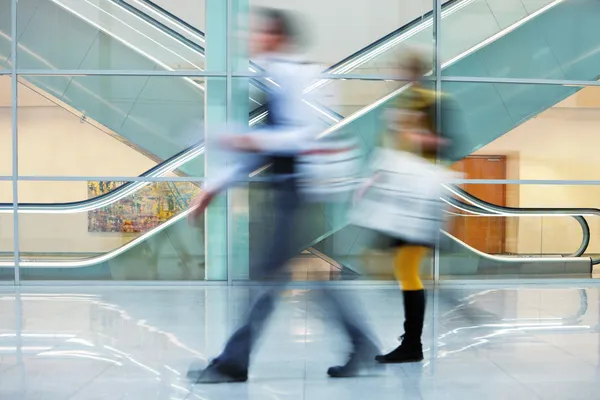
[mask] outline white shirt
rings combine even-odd
[[[271,124],[264,125],[249,132],[260,152],[248,154],[240,154],[232,167],[228,168],[213,179],[209,179],[205,187],[209,191],[216,191],[224,188],[237,180],[247,179],[249,173],[263,165],[270,156],[292,156],[300,153],[308,148],[318,132],[319,125],[315,113],[310,110],[304,90],[317,78],[319,71],[319,66],[301,62],[286,54],[270,54],[257,61],[266,71],[267,77],[272,79],[276,85],[268,94],[267,98]],[[311,100],[316,100],[311,92]]]

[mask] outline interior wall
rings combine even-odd
[[[88,124],[80,122],[79,118],[56,106],[37,106],[33,107],[20,107],[18,111],[19,175],[114,176],[136,176],[154,166],[154,162],[116,139]],[[104,233],[88,233],[88,212],[71,214],[20,214],[19,223],[20,250],[26,252],[104,252],[115,248],[131,240],[136,234]],[[69,182],[36,182],[20,181],[19,186],[19,202],[42,203],[80,201],[88,198],[87,181]],[[0,107],[0,149],[5,149],[6,157],[0,157],[0,172],[10,175],[12,159],[10,153],[12,143],[11,108]],[[0,251],[12,251],[13,230],[12,215],[0,213]],[[12,202],[12,182],[2,182],[0,193],[0,202]]]
[[[488,155],[505,154],[509,158],[508,179],[541,180],[600,180],[600,172],[597,159],[597,150],[600,146],[600,89],[590,87],[583,90],[552,108],[542,113],[486,146],[475,153]],[[518,217],[517,227],[513,227],[507,238],[514,251],[521,253],[571,253],[579,247],[582,237],[580,225],[571,217]],[[512,189],[512,203],[522,207],[545,207],[600,208],[600,186],[586,185],[509,185]],[[600,254],[600,217],[586,217],[593,237],[587,252]]]

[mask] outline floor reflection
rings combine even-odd
[[[324,320],[311,287],[288,290],[254,358],[249,383],[214,386],[192,385],[185,376],[191,363],[204,365],[219,352],[227,335],[237,325],[254,287],[231,287],[105,288],[93,287],[1,289],[0,294],[0,399],[226,399],[413,398],[417,399],[460,398],[587,399],[600,398],[596,387],[600,371],[600,290],[594,287],[584,289],[527,287],[518,289],[444,289],[429,292],[427,321],[424,336],[426,359],[423,363],[385,367],[372,376],[340,381],[326,379],[327,366],[339,362],[344,353],[342,335]],[[383,350],[395,347],[402,330],[401,293],[393,287],[355,285],[338,287],[361,300],[363,311],[380,339]]]

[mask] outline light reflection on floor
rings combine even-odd
[[[286,291],[283,300],[256,354],[248,383],[214,386],[193,386],[184,377],[191,363],[204,364],[220,350],[227,335],[236,324],[248,302],[250,287],[235,286],[195,288],[173,287],[102,288],[92,287],[51,288],[22,288],[20,295],[8,287],[0,289],[0,399],[338,399],[600,399],[598,385],[600,370],[599,290],[595,288],[582,289],[535,287],[530,286],[518,289],[443,289],[430,295],[424,339],[427,360],[420,364],[384,367],[372,376],[346,380],[331,380],[324,375],[327,367],[343,360],[345,347],[343,338],[338,330],[323,320],[312,289],[300,288]],[[370,323],[384,350],[393,348],[401,331],[402,305],[400,292],[393,287],[355,285],[338,288],[361,301],[365,320]]]

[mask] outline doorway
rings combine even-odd
[[[506,217],[498,217],[479,216],[456,210],[459,215],[453,219],[450,232],[457,238],[478,250],[490,254],[505,254],[506,234]],[[469,156],[453,165],[453,169],[462,172],[466,179],[506,179],[506,156],[487,156]],[[506,206],[506,184],[466,184],[461,186],[462,189],[482,200],[500,206]]]

